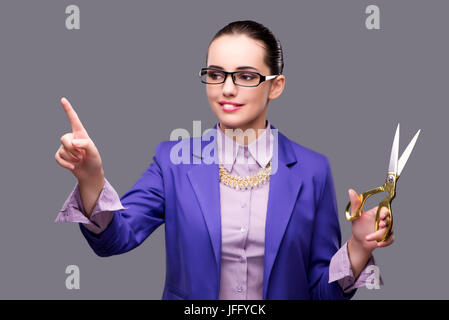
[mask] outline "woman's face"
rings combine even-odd
[[[246,87],[238,86],[234,84],[229,74],[225,82],[221,84],[207,84],[206,89],[209,102],[213,111],[219,120],[222,129],[235,129],[240,128],[245,131],[247,128],[260,129],[265,128],[266,114],[269,100],[277,98],[282,92],[285,83],[285,79],[282,75],[272,80],[262,82],[256,87]],[[229,72],[240,70],[239,67],[246,67],[242,70],[255,71],[265,76],[270,75],[269,67],[264,63],[265,49],[262,45],[262,42],[249,38],[248,36],[239,34],[240,35],[224,35],[219,37],[212,41],[208,50],[207,67],[220,67]],[[230,109],[222,104],[227,101],[243,105],[232,111],[225,111]]]

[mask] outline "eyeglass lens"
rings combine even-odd
[[[247,71],[242,71],[234,73],[234,81],[236,85],[249,86],[253,86],[259,84],[260,80],[259,74]],[[223,83],[225,79],[226,74],[224,72],[217,70],[203,70],[201,73],[201,81],[207,83],[212,84],[216,84]]]

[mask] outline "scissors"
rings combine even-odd
[[[361,202],[354,215],[351,215],[350,210],[351,202],[349,201],[345,210],[346,218],[349,222],[361,216],[362,209],[367,199],[373,195],[382,192],[389,192],[388,196],[379,202],[376,216],[375,231],[379,231],[380,215],[381,209],[385,206],[388,210],[389,222],[387,231],[382,240],[376,240],[379,242],[384,241],[390,237],[393,224],[393,218],[391,208],[391,201],[395,198],[396,192],[396,184],[399,177],[413,149],[421,130],[418,130],[417,132],[406,148],[398,161],[399,139],[399,131],[400,127],[398,123],[391,152],[389,165],[386,179],[383,185],[360,194]]]

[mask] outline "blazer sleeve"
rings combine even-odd
[[[312,249],[310,254],[309,277],[310,287],[312,299],[319,300],[349,299],[353,297],[356,291],[354,290],[345,294],[337,281],[329,283],[329,267],[331,259],[341,246],[341,234],[338,216],[338,209],[332,174],[328,159],[325,156],[324,175],[324,181],[322,181],[322,190],[317,204],[316,209],[312,241]]]
[[[130,190],[123,195],[120,199],[125,210],[114,211],[112,220],[107,228],[98,235],[90,231],[81,223],[78,223],[82,233],[90,246],[97,255],[104,257],[121,254],[131,250],[139,245],[155,230],[165,221],[165,200],[164,185],[162,173],[160,156],[162,151],[163,141],[156,148],[155,155],[152,162]]]

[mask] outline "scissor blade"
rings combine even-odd
[[[400,126],[398,122],[398,124],[393,143],[391,152],[389,165],[388,172],[392,172],[396,173],[397,172],[398,162],[399,139],[399,132]]]
[[[398,171],[397,175],[399,176],[401,173],[413,149],[421,130],[422,129],[419,129],[401,156],[398,162]]]

